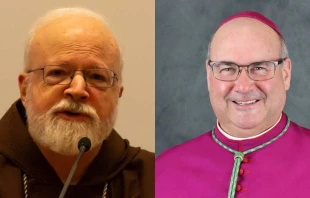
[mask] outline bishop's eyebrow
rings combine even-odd
[[[239,65],[237,63],[230,61],[214,61],[215,63],[219,63],[227,65]]]
[[[241,64],[231,61],[227,61],[223,60],[225,61],[213,61],[216,63],[220,63],[228,65],[232,65],[243,66],[255,65],[266,62],[270,62],[271,61],[267,61],[265,60],[252,62],[248,64]]]

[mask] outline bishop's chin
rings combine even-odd
[[[257,119],[259,118],[255,118],[255,116],[236,116],[234,120],[232,122],[235,126],[235,127],[240,129],[243,130],[247,130],[252,133],[255,133],[255,130],[260,127],[261,123],[260,125],[261,121]]]

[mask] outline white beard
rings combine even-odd
[[[54,152],[64,155],[76,155],[79,153],[78,146],[78,141],[83,137],[88,137],[91,141],[91,149],[101,144],[110,134],[115,123],[117,114],[117,103],[110,117],[105,119],[104,121],[100,121],[99,117],[96,112],[95,109],[90,106],[67,99],[61,101],[46,112],[45,113],[37,112],[31,100],[31,92],[26,95],[30,98],[26,98],[26,111],[28,122],[28,126],[29,132],[35,143]],[[55,114],[57,112],[64,109],[87,114],[91,118],[84,121],[72,121],[66,120]]]

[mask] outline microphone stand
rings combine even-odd
[[[59,196],[59,198],[63,198],[64,197],[68,187],[69,187],[71,181],[74,173],[77,167],[78,163],[79,162],[81,157],[83,153],[88,151],[90,149],[91,145],[91,143],[89,139],[85,137],[79,141],[78,147],[79,149],[79,154],[72,167],[69,174],[67,179],[61,192]]]

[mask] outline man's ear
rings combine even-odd
[[[123,86],[120,86],[119,91],[119,98],[123,97],[122,96],[122,95],[124,88]]]
[[[25,100],[27,92],[26,92],[28,80],[27,79],[27,74],[25,73],[20,73],[18,76],[18,82],[20,94],[20,97],[23,104],[25,107]]]
[[[284,80],[285,89],[288,90],[290,88],[291,74],[291,60],[292,59],[288,58],[281,64],[283,64],[282,68],[281,72],[282,71],[283,80]]]
[[[208,90],[210,90],[209,87],[209,83],[210,85],[209,81],[211,73],[212,73],[211,68],[210,68],[208,63],[209,59],[206,59],[205,64],[207,76],[206,75],[207,81]]]

